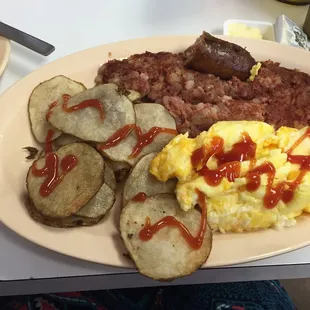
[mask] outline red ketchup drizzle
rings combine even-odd
[[[241,141],[234,144],[231,150],[225,153],[222,147],[219,152],[218,152],[214,155],[220,165],[223,164],[231,162],[241,162],[255,158],[256,148],[256,143],[254,143],[248,134],[249,133],[243,133],[242,135],[242,139]]]
[[[200,175],[204,176],[205,181],[211,186],[217,186],[225,176],[231,183],[240,176],[240,169],[241,167],[240,162],[247,160],[251,160],[251,164],[255,157],[256,145],[247,133],[243,133],[241,141],[234,144],[231,150],[227,152],[224,152],[224,140],[220,137],[213,137],[210,150],[207,150],[206,146],[203,146],[193,152],[191,159],[192,165]],[[215,157],[219,166],[217,169],[213,170],[209,169],[206,164],[210,157]]]
[[[52,141],[54,132],[50,129],[47,134],[45,141],[45,166],[41,169],[36,168],[36,161],[32,164],[31,170],[33,175],[39,177],[46,176],[45,180],[40,187],[39,192],[42,197],[46,197],[50,195],[55,189],[63,179],[67,173],[71,171],[78,163],[78,159],[73,155],[67,155],[62,159],[60,163],[62,170],[62,174],[59,175],[58,169],[59,167],[59,159],[56,153],[53,153]]]
[[[115,146],[119,144],[121,141],[127,137],[135,126],[135,124],[128,124],[130,125],[126,125],[115,132],[105,143],[98,145],[98,149],[104,150]]]
[[[52,102],[49,106],[48,111],[46,115],[46,120],[48,121],[51,116],[53,112],[54,107],[57,105],[57,101]]]
[[[200,170],[204,166],[205,166],[210,157],[214,156],[216,159],[219,165],[221,165],[233,162],[240,162],[254,159],[256,151],[256,143],[253,142],[250,137],[247,133],[243,133],[241,141],[234,144],[231,150],[227,152],[224,152],[224,139],[220,137],[213,137],[209,151],[206,146],[202,146],[202,147],[194,151],[191,157],[191,161],[193,166],[196,170]]]
[[[199,172],[200,175],[204,176],[204,178],[208,185],[213,186],[217,186],[222,180],[225,176],[227,178],[229,182],[234,182],[235,178],[238,178],[240,175],[240,162],[229,162],[231,163],[223,164],[216,169],[212,170],[205,166]]]
[[[152,127],[149,131],[144,134],[143,135],[141,129],[139,126],[135,126],[134,129],[137,136],[138,141],[135,146],[134,145],[133,151],[129,157],[130,158],[134,158],[138,156],[141,152],[144,147],[149,144],[152,143],[156,136],[160,133],[167,133],[173,135],[177,135],[178,133],[176,130],[168,128],[156,127]]]
[[[129,124],[121,128],[112,135],[105,143],[98,145],[97,149],[102,150],[107,149],[117,145],[124,139],[128,136],[131,131],[134,130],[137,136],[137,142],[133,149],[132,153],[129,156],[129,158],[133,158],[137,157],[145,146],[153,142],[154,138],[160,133],[168,133],[173,135],[177,135],[177,131],[173,129],[167,128],[156,127],[152,127],[147,133],[143,134],[140,127],[134,124]]]
[[[70,107],[68,107],[67,102],[70,98],[70,95],[65,94],[64,96],[63,94],[63,101],[62,107],[65,112],[70,113],[74,112],[78,110],[84,109],[90,107],[96,108],[99,111],[101,120],[104,120],[105,116],[104,109],[102,105],[99,100],[95,99],[91,99],[85,100],[78,104]]]
[[[294,196],[294,192],[303,179],[308,170],[310,171],[310,155],[292,155],[292,153],[305,139],[310,137],[310,128],[308,128],[303,136],[297,140],[287,153],[287,159],[291,164],[300,164],[300,172],[294,182],[282,182],[273,186],[276,170],[272,163],[267,162],[255,168],[256,161],[255,157],[256,145],[251,139],[247,133],[242,133],[242,140],[234,145],[230,151],[224,152],[223,148],[224,144],[224,140],[220,137],[214,137],[209,150],[204,146],[194,151],[191,158],[192,165],[198,173],[204,177],[206,182],[211,186],[217,186],[225,176],[231,182],[240,176],[240,163],[246,160],[250,160],[250,164],[249,171],[246,175],[247,180],[246,189],[251,192],[255,191],[260,187],[262,174],[267,174],[268,180],[266,188],[266,192],[264,198],[264,206],[267,208],[272,208],[276,206],[281,199],[285,203],[290,202]],[[219,167],[214,170],[209,169],[206,164],[210,157],[216,157]]]
[[[246,189],[249,191],[254,191],[258,189],[261,183],[261,174],[267,174],[268,180],[266,189],[266,193],[264,197],[264,204],[266,208],[274,208],[281,199],[285,203],[289,203],[294,197],[294,192],[299,184],[302,182],[303,178],[308,171],[310,171],[310,155],[292,155],[292,152],[308,137],[310,137],[310,128],[308,128],[303,136],[300,137],[287,152],[287,161],[293,164],[300,164],[300,170],[299,174],[296,179],[292,182],[287,182],[287,181],[279,183],[273,187],[274,176],[275,177],[276,170],[272,163],[267,162],[253,169],[247,173],[247,182]]]
[[[198,232],[196,236],[193,236],[185,225],[172,216],[167,216],[159,221],[152,225],[149,217],[146,218],[146,222],[144,228],[140,231],[139,236],[141,240],[146,241],[151,240],[155,233],[156,233],[166,226],[169,226],[178,228],[182,236],[193,249],[196,250],[200,249],[203,243],[204,236],[207,228],[207,210],[205,202],[205,195],[201,192],[197,190],[199,203],[201,207],[201,216],[200,227]]]
[[[64,157],[61,161],[61,167],[63,171],[59,176],[58,172],[59,160],[58,156],[54,153],[47,153],[45,160],[45,165],[42,169],[38,169],[35,162],[32,167],[32,174],[38,177],[46,176],[45,180],[41,186],[39,191],[41,196],[45,197],[49,196],[63,179],[67,173],[71,171],[77,164],[77,158],[73,155],[68,155]]]
[[[288,151],[287,154],[288,155],[287,160],[291,163],[300,165],[300,172],[298,176],[295,180],[295,181],[288,184],[289,185],[289,189],[285,191],[284,191],[282,199],[285,202],[289,202],[293,199],[294,193],[294,191],[301,182],[302,182],[303,178],[308,171],[310,171],[310,155],[292,155],[292,153],[306,138],[310,138],[310,127],[308,127],[306,131],[293,145]]]
[[[248,172],[246,177],[247,179],[246,189],[251,192],[256,191],[259,187],[261,183],[261,174],[267,174],[268,180],[266,188],[266,192],[264,196],[264,206],[269,209],[275,207],[278,203],[282,197],[285,182],[280,183],[273,187],[274,176],[275,177],[276,170],[272,163],[267,162],[259,166]]]
[[[45,141],[45,154],[50,153],[53,151],[52,141],[53,139],[54,131],[50,129],[49,128]]]
[[[133,201],[140,202],[144,202],[147,198],[147,197],[146,193],[142,192],[139,193],[132,198]]]
[[[211,154],[208,154],[208,151],[205,145],[195,150],[194,151],[191,156],[191,162],[193,167],[197,170],[199,170],[203,168],[206,164],[208,160],[211,156]]]

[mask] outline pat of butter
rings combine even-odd
[[[262,34],[259,28],[247,26],[246,24],[237,23],[233,23],[233,24],[228,25],[228,34],[231,36],[245,37],[249,38],[253,38],[262,39]]]

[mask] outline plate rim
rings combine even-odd
[[[10,58],[11,50],[11,44],[10,40],[4,37],[0,36],[0,40],[1,40],[4,46],[3,59],[1,63],[0,61],[0,77],[3,74],[8,64]],[[7,90],[6,88],[5,92]]]
[[[132,39],[113,42],[106,44],[100,45],[82,50],[69,55],[64,56],[44,65],[36,70],[28,74],[20,80],[16,82],[4,92],[1,94],[0,99],[8,92],[13,88],[15,88],[22,80],[30,79],[32,75],[36,74],[41,70],[53,66],[56,62],[65,61],[68,57],[76,56],[82,53],[86,53],[91,50],[100,49],[104,47],[110,46],[114,44],[121,44],[140,41],[149,40],[157,40],[173,38],[176,39],[194,38],[198,35],[171,35],[169,36],[156,36]],[[0,214],[0,219],[3,224],[8,228],[23,238],[50,250],[55,251],[64,255],[96,263],[98,263],[110,266],[125,268],[133,268],[135,267],[115,265],[101,262],[97,260],[93,259],[84,258],[80,256],[72,254],[68,254],[68,252],[60,250],[43,242],[39,242],[31,238],[27,237],[13,229],[3,220],[2,214]],[[263,255],[261,253],[258,258],[249,257],[245,259],[236,261],[229,262],[229,265],[233,265],[246,262],[253,261],[265,258],[274,256],[292,251],[301,248],[310,244],[310,239],[309,241],[301,243],[295,246],[290,246],[289,249],[285,248],[279,250],[275,252],[267,253]],[[304,50],[298,49],[298,52],[297,52],[296,48],[289,46],[280,46],[286,49],[294,49],[295,53],[304,52],[310,58],[309,54]],[[227,266],[228,264],[215,264],[206,264],[201,268],[204,268]],[[279,43],[270,41],[261,41],[262,44],[272,45],[274,44],[278,46],[280,45]],[[236,40],[236,37],[222,36],[216,36],[228,40]],[[256,39],[248,39],[248,38],[244,40],[245,42],[250,40],[252,41]],[[3,198],[0,196],[0,205]]]

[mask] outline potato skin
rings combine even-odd
[[[54,130],[53,139],[55,139],[61,135],[61,131],[58,130],[49,124],[46,119],[46,115],[48,111],[51,104],[58,101],[60,97],[64,94],[74,95],[87,89],[82,83],[73,80],[69,78],[62,75],[59,75],[52,78],[41,83],[34,88],[29,98],[28,105],[28,114],[31,128],[33,135],[38,142],[43,143],[45,142],[46,136],[49,130]]]
[[[96,195],[78,212],[74,215],[65,217],[52,217],[46,216],[39,212],[28,195],[26,198],[25,203],[28,212],[32,219],[38,222],[47,226],[61,228],[67,228],[85,226],[92,226],[96,224],[101,221],[114,205],[116,197],[115,191],[111,188],[105,182]]]
[[[158,153],[153,152],[141,158],[131,170],[127,179],[125,183],[123,195],[123,205],[125,205],[136,195],[141,192],[143,192],[148,196],[153,196],[158,194],[162,194],[169,193],[173,194],[175,190],[176,184],[176,180],[169,180],[166,182],[162,182],[158,180],[152,175],[149,172],[149,167],[152,160]]]
[[[143,202],[136,202],[131,200],[122,210],[120,218],[120,226],[121,236],[126,247],[136,267],[140,273],[155,280],[168,281],[191,274],[203,265],[207,259],[211,251],[212,245],[212,233],[209,225],[205,234],[203,243],[201,248],[197,250],[191,248],[182,236],[177,228],[173,227],[166,227],[157,232],[150,240],[144,241],[140,239],[139,234],[145,223],[146,218],[149,217],[152,224],[167,216],[173,216],[185,225],[192,234],[196,235],[200,226],[201,215],[199,211],[195,209],[185,212],[181,210],[174,195],[168,194],[162,194],[150,197]]]
[[[85,226],[91,226],[96,224],[103,218],[89,218],[78,216],[71,216],[64,218],[53,218],[47,217],[43,215],[35,208],[33,203],[29,197],[28,197],[25,204],[27,210],[32,219],[36,221],[37,222],[50,227],[61,228],[69,228]]]
[[[76,166],[67,174],[50,195],[46,197],[42,197],[39,192],[40,187],[45,180],[45,176],[39,177],[32,175],[32,166],[35,165],[39,168],[43,168],[45,163],[45,157],[39,159],[33,163],[28,172],[26,182],[28,193],[35,206],[40,213],[48,217],[67,217],[75,214],[96,195],[104,182],[104,161],[101,155],[95,149],[84,143],[72,143],[64,146],[55,152],[57,154],[60,162],[66,155],[72,155],[76,156],[78,161]],[[59,174],[61,172],[59,164]]]
[[[59,100],[59,104],[54,107],[53,112],[48,120],[51,125],[65,133],[79,138],[84,141],[103,143],[119,129],[126,125],[135,123],[135,114],[132,102],[125,96],[119,93],[118,88],[115,84],[104,84],[93,88],[85,90],[67,100],[67,106],[70,108],[77,105],[86,100],[96,100],[104,111],[104,119],[101,118],[97,109],[92,107],[87,107],[84,109],[78,110],[73,113],[67,113],[63,111],[63,98]]]
[[[195,41],[196,42],[184,51],[185,60],[185,66],[193,70],[205,73],[213,74],[225,80],[231,79],[234,76],[243,81],[247,80],[250,75],[250,71],[256,62],[255,60],[248,51],[238,45],[214,37],[207,32],[203,32],[203,34]]]

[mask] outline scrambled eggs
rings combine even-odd
[[[300,215],[303,211],[310,212],[310,171],[307,170],[300,184],[296,187],[293,199],[285,204],[281,199],[274,208],[265,208],[264,199],[268,182],[268,175],[262,173],[259,189],[250,192],[246,190],[247,179],[246,174],[252,164],[250,160],[240,162],[240,175],[231,182],[225,176],[217,186],[210,186],[205,180],[193,167],[191,159],[192,153],[200,147],[211,145],[213,137],[221,137],[224,142],[224,152],[230,151],[242,138],[245,131],[256,145],[255,162],[251,169],[267,162],[274,164],[275,172],[274,185],[284,181],[293,182],[300,173],[300,166],[287,161],[287,152],[298,139],[305,134],[307,127],[300,130],[286,127],[282,127],[275,132],[273,127],[263,122],[249,121],[234,121],[232,122],[219,122],[213,125],[207,132],[203,132],[194,139],[188,138],[188,134],[181,134],[175,137],[152,161],[150,167],[150,172],[161,181],[165,182],[169,179],[175,177],[179,180],[176,189],[176,195],[181,208],[186,211],[192,209],[198,202],[197,189],[206,195],[206,203],[208,210],[208,222],[212,229],[224,232],[232,231],[237,232],[248,231],[270,227],[282,228],[296,224],[295,218]],[[293,152],[293,155],[310,155],[310,139],[306,138]],[[206,166],[210,169],[218,168],[218,161],[213,156],[208,159]]]

